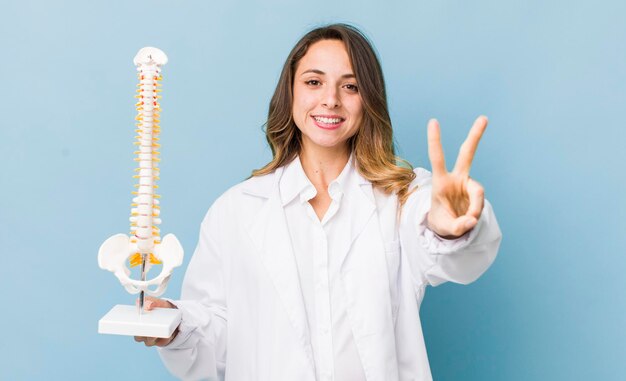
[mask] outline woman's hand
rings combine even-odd
[[[148,347],[156,346],[163,347],[169,344],[176,336],[178,334],[179,328],[177,327],[169,338],[159,338],[151,337],[135,336],[134,339],[137,342],[142,342]],[[177,307],[173,304],[168,301],[152,297],[146,296],[144,304],[144,310],[149,311],[155,308],[171,308],[176,309]]]
[[[479,142],[486,128],[488,122],[486,116],[480,116],[475,121],[466,139],[460,149],[453,172],[447,172],[440,136],[439,124],[435,119],[431,119],[428,124],[428,146],[433,175],[432,180],[432,201],[427,220],[429,228],[440,236],[449,239],[457,238],[474,227],[477,223],[484,206],[484,189],[479,183],[470,178],[469,171]]]

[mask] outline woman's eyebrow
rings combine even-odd
[[[323,75],[327,74],[318,69],[309,69],[300,74],[303,75],[309,73],[314,73],[319,75]],[[341,78],[355,78],[355,75],[351,73],[347,73],[342,75]]]

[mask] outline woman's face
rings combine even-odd
[[[297,64],[294,80],[293,91],[293,119],[302,134],[303,148],[345,148],[348,139],[356,133],[361,123],[362,117],[362,101],[358,89],[355,76],[344,43],[338,40],[321,40],[311,45],[306,53]]]

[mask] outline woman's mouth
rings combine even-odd
[[[339,128],[345,120],[344,118],[336,116],[312,116],[315,125],[323,129],[330,130]]]

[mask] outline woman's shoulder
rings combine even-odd
[[[278,173],[281,169],[280,167],[279,169],[266,175],[256,176],[252,176],[245,180],[233,186],[223,193],[228,197],[238,197],[253,196],[266,198],[270,195],[276,184],[278,177]]]
[[[258,210],[266,199],[270,197],[276,180],[276,173],[274,172],[269,174],[261,176],[253,176],[229,188],[213,201],[206,214],[204,220],[210,219],[213,217],[223,221],[230,220],[237,216],[254,214],[255,210]]]
[[[244,201],[252,196],[252,198],[269,198],[276,184],[277,179],[279,178],[278,173],[281,169],[280,167],[278,170],[268,174],[260,176],[252,176],[245,180],[229,188],[220,196],[216,200],[214,204],[222,204],[226,203],[234,205]]]
[[[431,172],[424,168],[420,167],[416,167],[412,169],[415,174],[415,178],[412,182],[411,187],[417,186],[421,186],[429,184],[431,182],[432,174]]]

